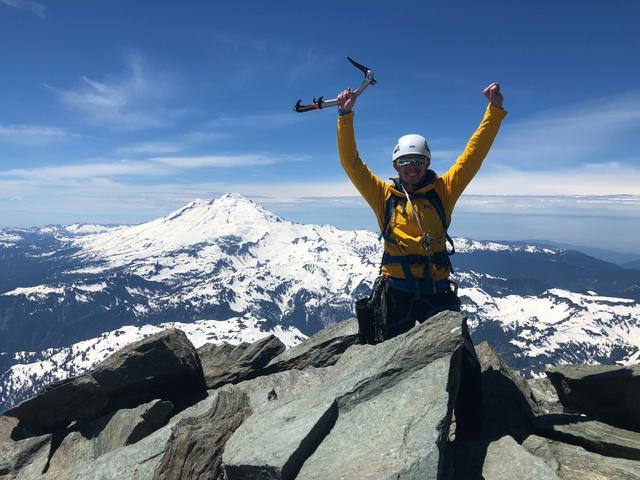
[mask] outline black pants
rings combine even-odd
[[[384,312],[386,329],[385,339],[392,338],[409,330],[414,326],[416,321],[421,323],[439,312],[447,310],[454,311],[460,311],[460,301],[456,294],[452,292],[446,292],[429,295],[425,295],[417,299],[415,298],[415,294],[388,287],[383,297],[382,311]]]

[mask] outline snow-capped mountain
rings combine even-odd
[[[136,226],[77,225],[0,231],[0,411],[44,383],[86,370],[123,345],[169,324],[181,326],[195,343],[251,341],[273,332],[290,345],[326,326],[353,316],[353,300],[368,293],[369,285],[376,275],[382,247],[377,234],[365,231],[343,231],[329,225],[301,225],[284,220],[239,195],[228,194],[211,201],[196,200],[162,218]],[[547,364],[569,361],[637,362],[640,345],[640,274],[575,252],[525,245],[455,239],[457,253],[453,259],[461,292],[477,340],[488,339],[510,363],[528,373],[537,373]]]
[[[4,328],[0,327],[0,351],[35,350],[68,345],[126,325],[207,319],[225,320],[248,315],[261,320],[265,332],[278,325],[295,326],[307,335],[351,315],[351,293],[366,291],[369,279],[374,275],[379,249],[375,234],[364,231],[341,231],[331,226],[301,225],[286,221],[266,211],[256,204],[238,195],[228,194],[214,201],[197,200],[158,220],[135,226],[125,226],[87,234],[78,227],[51,227],[30,232],[12,231],[4,236],[21,236],[4,249],[8,271],[16,272],[18,265],[34,274],[29,276],[24,271],[4,279],[0,289],[0,315],[4,315]]]

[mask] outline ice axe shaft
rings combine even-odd
[[[320,96],[317,100],[314,96],[312,103],[305,105],[301,104],[301,100],[297,101],[294,107],[294,111],[301,113],[339,105],[339,101],[337,98],[329,100],[324,100],[324,96]],[[348,56],[347,59],[350,63],[363,72],[365,77],[361,85],[355,90],[354,94],[357,98],[369,85],[374,85],[377,83],[373,75],[373,71],[367,67],[355,61]]]

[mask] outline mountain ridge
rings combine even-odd
[[[133,226],[72,226],[0,231],[0,269],[12,272],[0,281],[0,394],[8,402],[21,389],[37,388],[48,378],[60,378],[83,365],[82,356],[90,357],[101,337],[128,327],[139,329],[173,324],[196,325],[222,340],[220,325],[236,325],[233,341],[243,341],[243,334],[256,331],[265,336],[279,329],[287,336],[302,338],[353,316],[353,299],[367,295],[378,268],[382,247],[377,234],[363,230],[347,231],[328,225],[297,224],[272,214],[254,202],[236,194],[212,200],[196,200],[156,220]],[[531,245],[513,245],[456,238],[455,274],[476,341],[489,340],[510,364],[528,375],[537,375],[545,366],[570,359],[627,362],[636,358],[640,347],[640,274],[579,254]],[[557,334],[565,328],[576,332],[575,336]],[[72,347],[88,341],[84,348]],[[31,377],[40,379],[28,386]]]

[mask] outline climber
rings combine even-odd
[[[384,242],[384,251],[379,278],[373,288],[379,299],[378,315],[381,326],[380,341],[407,331],[415,325],[444,310],[460,311],[460,301],[457,295],[457,287],[449,278],[452,268],[449,256],[455,252],[447,249],[447,242],[453,243],[447,233],[454,205],[466,187],[478,171],[491,146],[506,113],[503,109],[503,99],[499,84],[493,82],[482,92],[490,100],[481,123],[452,167],[441,177],[430,169],[431,154],[426,138],[416,134],[406,135],[400,138],[392,154],[393,167],[399,175],[387,183],[370,171],[360,158],[356,148],[353,120],[356,97],[350,88],[339,93],[337,134],[338,150],[341,163],[351,181],[374,211]]]

